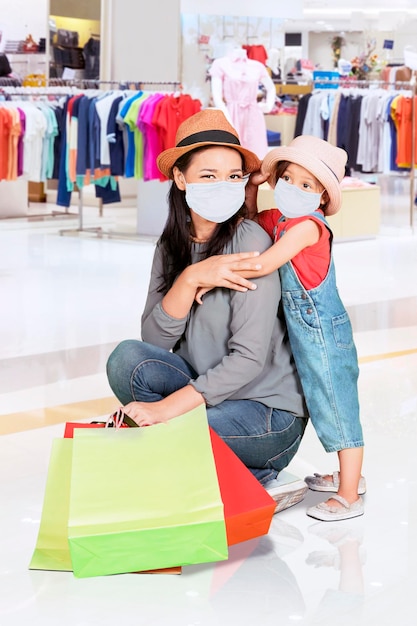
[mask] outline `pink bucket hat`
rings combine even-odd
[[[261,170],[264,175],[268,174],[268,183],[274,189],[276,182],[276,164],[281,161],[288,161],[300,165],[314,175],[327,191],[330,200],[325,215],[332,215],[338,212],[341,206],[342,197],[340,184],[345,174],[345,167],[347,160],[347,154],[345,150],[334,146],[322,139],[307,135],[301,135],[293,139],[289,145],[276,148],[267,153],[262,163]]]

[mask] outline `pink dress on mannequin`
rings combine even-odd
[[[263,113],[258,104],[257,100],[259,84],[272,82],[265,66],[259,62],[246,57],[234,58],[226,56],[214,60],[209,71],[212,78],[222,79],[222,94],[231,122],[237,131],[242,145],[256,153],[259,158],[263,159],[268,149],[266,127]]]

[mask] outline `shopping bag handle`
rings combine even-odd
[[[113,427],[118,429],[124,427],[139,427],[137,423],[134,420],[124,413],[122,409],[119,409],[111,415],[109,417],[105,424],[105,427]]]

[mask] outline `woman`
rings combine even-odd
[[[255,223],[244,219],[246,175],[259,169],[260,162],[254,154],[241,146],[236,132],[221,111],[206,109],[187,119],[178,129],[175,148],[164,151],[158,158],[158,166],[162,173],[173,180],[169,194],[169,216],[155,252],[147,300],[142,318],[142,341],[128,340],[119,344],[110,356],[107,369],[110,386],[123,405],[123,412],[142,427],[169,420],[202,404],[206,405],[209,424],[234,451],[277,501],[277,511],[301,501],[306,491],[306,483],[292,477],[289,484],[277,479],[278,474],[288,465],[298,449],[307,423],[307,411],[281,316],[276,314],[280,300],[279,272],[251,281],[241,278],[237,286],[234,270],[250,269],[247,260],[254,256],[251,250],[264,251],[270,244],[269,236]],[[206,295],[203,306],[195,302],[196,291],[202,287],[214,288]],[[218,254],[238,253],[227,268]],[[233,276],[234,289],[227,289],[230,285]]]

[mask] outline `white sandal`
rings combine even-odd
[[[337,521],[344,520],[360,516],[364,514],[364,504],[362,499],[360,496],[355,502],[351,504],[345,499],[337,494],[331,497],[343,506],[339,507],[327,504],[327,502],[321,503],[307,509],[306,514],[309,516],[322,521]]]
[[[332,475],[332,482],[324,478],[324,475],[315,472],[314,476],[308,476],[304,479],[306,483],[311,490],[323,492],[332,492],[337,493],[340,483],[339,475],[339,471],[335,471]],[[363,476],[360,479],[358,487],[358,495],[362,495],[366,493],[366,482]]]

